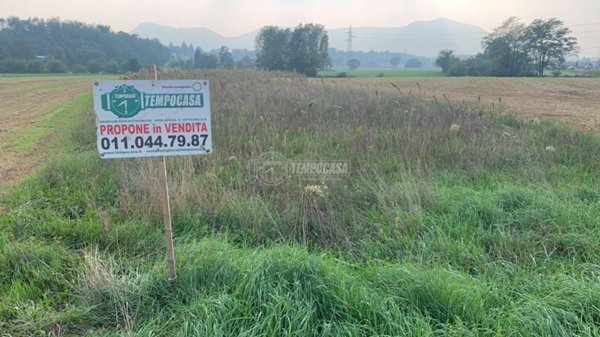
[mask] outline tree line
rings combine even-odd
[[[554,18],[546,19],[537,19],[526,25],[517,18],[511,17],[500,26],[494,29],[492,33],[485,37],[482,42],[483,52],[463,60],[454,55],[453,50],[441,50],[436,60],[436,65],[442,68],[444,74],[451,76],[543,76],[546,69],[551,68],[557,69],[563,66],[567,56],[578,53],[577,39],[571,35],[571,30],[565,26],[561,20]]]
[[[115,33],[111,31],[109,26],[101,25],[90,25],[74,21],[62,21],[55,18],[46,20],[37,18],[21,19],[14,17],[0,18],[0,72],[7,73],[35,73],[48,72],[57,73],[70,71],[75,72],[87,72],[96,73],[100,72],[117,73],[127,71],[138,71],[142,65],[152,63],[162,65],[169,59],[169,50],[156,39],[144,39],[122,32]]]
[[[209,52],[205,52],[199,47],[192,49],[191,57],[187,57],[184,55],[179,55],[167,63],[167,67],[186,69],[211,69],[222,68],[229,69],[233,68],[236,64],[234,61],[233,54],[227,46],[222,46],[220,49]]]
[[[62,73],[66,72],[83,73],[116,73],[139,70],[144,64],[153,64],[184,68],[231,68],[235,66],[243,68],[252,68],[256,67],[268,70],[278,70],[293,71],[309,76],[316,76],[318,71],[325,68],[331,63],[328,54],[328,37],[325,28],[318,24],[301,24],[293,29],[282,29],[272,26],[262,27],[256,39],[256,62],[246,55],[239,62],[234,62],[233,54],[226,45],[212,52],[205,52],[199,47],[183,44],[179,46],[164,46],[156,39],[146,39],[122,32],[114,33],[107,25],[90,25],[75,21],[64,21],[54,18],[46,20],[37,18],[21,19],[17,17],[0,18],[0,73]]]
[[[431,58],[404,53],[385,51],[376,51],[372,50],[368,51],[359,51],[355,50],[351,51],[346,51],[338,50],[334,48],[330,48],[328,52],[331,62],[332,67],[344,67],[348,66],[348,61],[354,59],[358,61],[361,67],[391,67],[395,68],[404,66],[405,67],[413,67],[420,63],[422,67],[432,66],[435,58]]]

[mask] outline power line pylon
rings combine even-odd
[[[353,51],[352,50],[352,44],[353,38],[356,38],[356,36],[352,34],[352,26],[350,26],[348,33],[347,31],[348,36],[346,40],[344,40],[348,42],[347,48],[347,52]]]

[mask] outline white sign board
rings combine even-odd
[[[212,150],[209,83],[205,80],[162,80],[158,81],[142,80],[124,80],[122,81],[96,81],[93,88],[94,106],[97,118],[97,148],[102,158],[118,158],[209,154]]]

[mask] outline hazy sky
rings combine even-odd
[[[177,27],[207,27],[223,35],[236,35],[255,30],[265,25],[294,26],[299,23],[313,22],[322,24],[329,28],[355,26],[402,26],[414,21],[447,17],[455,20],[480,26],[489,31],[510,16],[517,16],[528,22],[536,18],[557,17],[573,30],[580,41],[582,55],[600,56],[600,0],[257,0],[253,1],[233,0],[148,0],[144,1],[124,0],[0,0],[0,16],[41,17],[59,17],[63,19],[110,25],[113,30],[131,31],[139,22],[150,22]]]

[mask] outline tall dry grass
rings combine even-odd
[[[292,240],[315,243],[322,246],[340,245],[351,249],[353,238],[374,234],[364,207],[369,204],[388,205],[394,209],[405,206],[412,215],[433,202],[427,187],[427,178],[431,172],[458,170],[475,177],[498,171],[528,176],[540,174],[557,160],[557,156],[543,151],[549,143],[515,117],[480,106],[425,99],[421,97],[399,95],[390,85],[390,91],[364,89],[321,80],[263,72],[223,71],[190,71],[171,70],[159,72],[159,79],[209,79],[211,87],[214,153],[208,156],[169,158],[169,181],[174,212],[184,218],[195,218],[208,225],[211,230],[233,232],[235,237],[250,238],[252,243]],[[311,182],[293,176],[277,186],[266,185],[257,180],[251,169],[252,161],[272,150],[291,160],[350,160],[352,170],[350,178],[332,182],[312,182],[329,186],[331,193],[317,202],[306,198],[304,187]],[[158,219],[159,189],[154,159],[122,161],[118,162],[121,191],[119,202],[124,213],[132,211]],[[140,73],[127,77],[131,79],[146,78],[148,74]],[[590,160],[581,155],[580,160]]]

